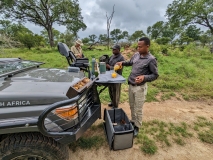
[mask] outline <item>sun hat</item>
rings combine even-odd
[[[82,47],[83,45],[83,44],[81,40],[79,38],[76,42],[76,43],[81,45]]]

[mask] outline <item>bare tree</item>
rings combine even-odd
[[[108,17],[107,13],[106,11],[107,25],[107,37],[108,47],[108,51],[109,49],[109,41],[110,43],[109,35],[110,27],[113,16],[114,12],[114,6],[116,5],[113,5],[113,10],[110,16]]]

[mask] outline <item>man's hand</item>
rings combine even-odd
[[[118,62],[114,65],[119,65],[121,69],[122,63],[123,62]]]
[[[79,58],[82,58],[83,57],[82,54],[79,54]]]
[[[106,64],[106,68],[109,69],[110,69],[110,65],[108,64]]]
[[[75,54],[76,58],[82,58],[82,54],[76,54],[76,56]]]
[[[142,76],[137,76],[135,79],[135,83],[138,84],[142,83],[144,80],[144,75],[140,75]]]

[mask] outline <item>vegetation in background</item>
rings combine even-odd
[[[83,18],[81,15],[81,10],[79,6],[78,1],[66,0],[67,1],[55,0],[44,1],[36,0],[28,0],[14,1],[10,1],[0,0],[1,5],[0,10],[3,16],[8,19],[11,18],[12,20],[26,22],[30,22],[42,27],[47,31],[48,35],[48,41],[51,47],[55,46],[54,45],[54,41],[53,24],[57,24],[66,26],[69,31],[72,31],[73,35],[77,38],[77,34],[80,29],[86,29],[86,25],[83,22]]]
[[[147,102],[154,101],[162,100],[166,100],[171,98],[180,95],[186,100],[203,99],[213,98],[213,84],[212,77],[213,69],[211,66],[213,60],[213,56],[206,47],[197,46],[195,43],[191,43],[185,47],[183,51],[180,51],[179,48],[173,49],[168,46],[160,45],[156,43],[152,42],[150,50],[153,55],[157,58],[158,63],[159,75],[160,75],[158,79],[148,84],[149,90],[148,88]],[[0,48],[0,57],[19,57],[23,59],[42,61],[46,63],[41,67],[51,67],[67,69],[68,65],[66,58],[61,55],[56,48],[32,48],[31,51],[27,49],[8,49]],[[93,55],[97,60],[103,54],[113,55],[111,51],[106,50],[106,47],[100,47],[95,50],[90,51],[86,50],[84,52],[85,56],[91,60]],[[128,86],[127,82],[122,85],[122,91],[120,103],[128,101]],[[108,91],[107,89],[101,93],[101,99],[103,103],[108,103],[109,100]],[[127,79],[131,71],[131,67],[124,67],[123,76]],[[162,52],[166,46],[167,50],[167,55]],[[160,99],[157,99],[157,95],[160,95]],[[122,48],[121,52],[125,51]],[[132,47],[135,48],[134,44]]]

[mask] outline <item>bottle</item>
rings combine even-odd
[[[92,73],[94,76],[95,72],[95,67],[96,61],[94,57],[92,59],[91,65],[92,63]]]

